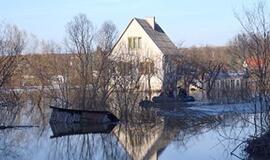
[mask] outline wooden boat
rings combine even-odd
[[[95,111],[83,110],[67,109],[50,106],[51,110],[52,108],[53,110],[51,114],[50,123],[105,123],[118,122],[119,120],[117,117],[110,112],[108,111]]]
[[[50,123],[51,128],[53,135],[49,138],[55,138],[65,136],[77,135],[88,134],[107,134],[111,133],[114,128],[117,124],[118,123],[114,123],[96,124],[78,123],[73,123],[69,124],[65,123]]]

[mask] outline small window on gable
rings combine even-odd
[[[133,37],[133,47],[131,48],[137,48],[137,37]]]
[[[138,48],[141,48],[141,37],[138,37]]]
[[[128,37],[128,48],[131,49],[140,49],[141,47],[141,37]]]

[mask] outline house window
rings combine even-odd
[[[143,61],[145,62],[140,62],[139,67],[139,73],[144,75],[148,75],[153,74],[155,73],[154,64],[154,62],[150,61]]]
[[[133,44],[132,46],[132,38],[129,37],[128,40],[128,48],[132,48]]]
[[[128,48],[131,49],[140,49],[141,47],[141,37],[128,37]]]
[[[117,69],[119,73],[123,76],[125,76],[129,75],[133,72],[133,68],[134,68],[131,62],[125,62],[122,61],[118,62],[118,64]]]
[[[137,47],[137,38],[135,37],[133,37],[133,48],[136,49]]]
[[[141,37],[138,37],[138,48],[141,48]]]

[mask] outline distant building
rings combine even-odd
[[[132,57],[136,56],[139,59],[140,63],[137,67],[137,71],[142,75],[140,78],[140,89],[145,91],[150,89],[153,90],[160,90],[168,85],[172,85],[176,87],[176,80],[172,79],[176,75],[169,75],[171,74],[175,74],[176,68],[171,65],[171,59],[178,54],[177,48],[174,44],[169,38],[163,30],[156,22],[154,17],[150,17],[145,19],[134,18],[132,19],[115,45],[112,52],[112,57],[118,61],[127,62],[132,61]]]
[[[232,101],[230,102],[236,101],[243,100],[249,97],[250,82],[247,74],[245,71],[221,71],[218,75],[214,83],[213,87],[211,91],[211,98],[221,102],[225,100],[226,101]]]

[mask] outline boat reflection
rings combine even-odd
[[[53,138],[65,136],[77,135],[84,134],[107,134],[111,133],[114,128],[117,124],[118,123],[114,123],[96,124],[78,123],[68,123],[70,124],[64,123],[50,123],[50,125],[53,135],[50,137]]]

